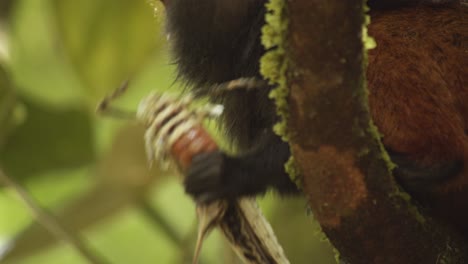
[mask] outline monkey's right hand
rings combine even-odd
[[[199,154],[193,157],[190,167],[189,167],[184,180],[185,191],[194,198],[197,202],[206,203],[219,199],[226,198],[227,193],[226,190],[226,183],[223,178],[224,163],[225,159],[225,154],[220,151],[216,151],[212,152]]]
[[[278,177],[289,181],[287,177],[274,172],[281,171],[282,163],[278,166],[270,166],[270,164],[263,162],[262,156],[257,153],[253,155],[239,156],[230,156],[220,151],[199,154],[194,157],[186,174],[184,183],[186,192],[194,198],[197,202],[206,203],[221,199],[228,200],[232,200],[247,196],[253,196],[265,192],[268,186],[273,186],[272,181],[277,181]]]
[[[202,153],[194,156],[190,165],[187,170],[184,183],[186,192],[190,195],[198,202],[207,203],[219,199],[232,200],[247,196],[254,196],[264,193],[270,186],[283,194],[289,194],[298,192],[296,185],[291,181],[284,168],[284,164],[290,156],[288,144],[275,137],[275,141],[270,141],[253,151],[237,156],[230,156],[221,151],[215,151],[207,153]]]

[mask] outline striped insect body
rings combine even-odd
[[[217,145],[203,127],[201,122],[208,117],[216,117],[222,114],[223,107],[220,105],[206,105],[202,107],[196,108],[192,106],[193,97],[189,95],[178,99],[166,94],[152,93],[140,101],[137,113],[137,119],[141,121],[147,128],[145,135],[145,144],[148,160],[151,165],[156,160],[163,169],[167,169],[174,162],[183,172],[189,167],[193,156],[198,154],[217,150]]]
[[[150,164],[156,160],[164,169],[174,163],[183,173],[191,166],[192,159],[195,155],[219,150],[216,143],[202,126],[203,119],[209,117],[216,117],[222,114],[223,107],[219,105],[206,105],[197,108],[192,105],[193,99],[190,95],[178,99],[166,94],[153,93],[141,100],[136,116],[147,128],[145,135],[146,150]],[[275,264],[285,264],[289,263],[270,225],[263,215],[255,200],[250,198],[245,198],[231,202],[220,200],[214,201],[209,204],[197,203],[197,215],[199,220],[198,235],[194,256],[193,263],[197,263],[199,255],[204,239],[215,227],[219,227],[234,250],[245,263],[258,264],[268,263]],[[236,82],[230,86],[237,86]]]
[[[177,99],[167,94],[153,93],[141,100],[136,116],[147,128],[145,134],[146,150],[150,164],[155,161],[165,168],[174,163],[183,173],[189,168],[193,157],[198,154],[214,151],[218,149],[217,145],[211,137],[202,126],[203,119],[207,117],[216,117],[222,114],[223,107],[219,105],[207,105],[197,108],[192,105],[193,99],[190,95]],[[193,263],[197,263],[199,255],[204,239],[215,227],[219,227],[234,249],[245,263],[258,264],[262,263],[283,264],[289,263],[268,222],[263,216],[254,199],[245,198],[235,202],[214,201],[209,204],[197,203],[197,213],[199,221],[198,236],[194,256]]]

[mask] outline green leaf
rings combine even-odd
[[[0,161],[3,165],[6,171],[16,179],[28,177],[37,174],[43,173],[49,170],[58,170],[74,168],[88,164],[94,160],[94,152],[91,121],[86,110],[74,109],[58,109],[35,101],[28,98],[20,98],[23,104],[27,115],[24,123],[19,126],[11,135],[0,150]]]
[[[24,0],[17,2],[11,17],[10,38],[10,60],[11,78],[15,85],[15,89],[24,95],[54,106],[55,107],[66,108],[83,104],[84,93],[82,92],[81,85],[73,70],[67,61],[60,47],[60,43],[58,39],[52,23],[48,1]]]
[[[125,80],[129,78],[148,62],[148,59],[153,59],[152,54],[158,49],[161,38],[159,31],[160,28],[154,16],[152,7],[144,1],[112,0],[84,0],[80,1],[72,0],[53,0],[53,9],[60,38],[66,53],[83,82],[91,99],[100,99],[105,93]]]
[[[14,112],[16,104],[16,97],[13,90],[12,85],[9,79],[7,72],[1,63],[0,66],[0,150],[14,125],[15,125]]]
[[[149,195],[150,190],[155,182],[160,182],[167,177],[175,178],[174,176],[158,170],[156,165],[149,171],[144,149],[143,132],[141,126],[127,126],[119,131],[110,149],[96,165],[93,178],[97,180],[93,186],[86,191],[81,193],[58,208],[51,209],[63,225],[69,230],[76,233],[80,233],[99,222],[112,217]],[[33,222],[8,243],[12,247],[4,254],[0,253],[0,261],[6,261],[32,255],[44,250],[57,243],[56,237],[53,236],[38,223]],[[32,190],[36,197],[43,197],[40,201],[50,198],[57,190],[45,188],[38,194],[39,187],[37,182]],[[41,180],[47,182],[41,185],[52,185],[50,177]],[[191,201],[185,197],[185,203],[191,205]],[[56,188],[63,188],[67,186],[60,187],[53,183]],[[179,213],[186,215],[187,210]],[[193,213],[193,208],[190,208],[190,213]],[[170,206],[174,206],[173,199]],[[159,236],[166,236],[164,232]],[[181,218],[186,221],[190,219]]]

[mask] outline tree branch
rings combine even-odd
[[[371,120],[368,107],[364,73],[365,55],[362,37],[364,20],[364,5],[362,0],[296,0],[288,1],[289,21],[289,32],[286,52],[289,64],[286,72],[287,84],[290,88],[288,133],[293,156],[303,177],[302,186],[313,212],[329,239],[345,260],[351,263],[468,263],[467,247],[458,237],[445,231],[428,217],[422,215],[411,202],[408,195],[401,191],[391,176],[391,163],[381,144],[378,133]]]
[[[78,237],[78,235],[67,229],[52,215],[50,214],[35,201],[24,188],[8,177],[0,167],[0,181],[8,187],[13,189],[31,212],[39,223],[45,227],[50,232],[59,239],[66,242],[84,257],[89,263],[96,264],[104,264],[109,263],[89,248],[82,239]]]

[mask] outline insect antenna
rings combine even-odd
[[[129,84],[129,80],[126,80],[116,89],[109,95],[103,98],[99,103],[96,108],[96,113],[102,115],[114,117],[121,119],[135,119],[136,112],[125,110],[112,106],[112,102],[116,100],[124,94],[128,90]]]

